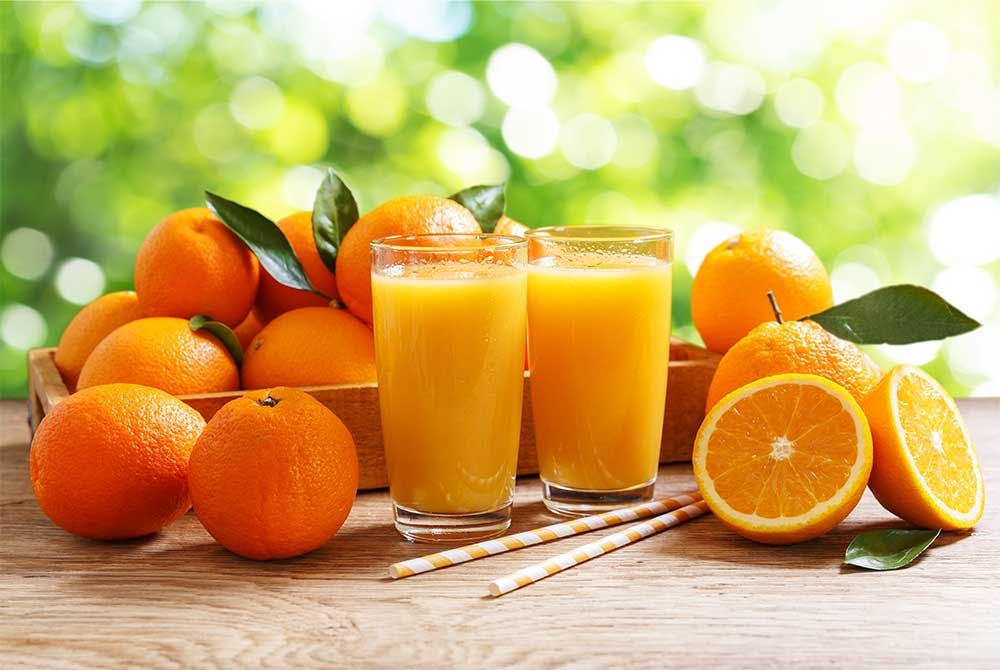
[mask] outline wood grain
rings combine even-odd
[[[660,458],[660,463],[690,461],[693,442],[704,413],[705,399],[719,356],[702,348],[674,338],[671,342],[671,357]],[[350,430],[355,440],[359,459],[360,489],[386,488],[388,481],[382,443],[377,384],[349,386],[303,387],[305,391],[336,413]],[[29,367],[32,431],[46,412],[70,394],[53,362],[54,348],[32,350],[29,354]],[[530,376],[525,376],[518,474],[537,474],[538,467],[531,411]],[[209,419],[225,404],[243,393],[233,392],[177,396]]]
[[[885,667],[1000,668],[1000,399],[960,401],[983,461],[988,486],[986,515],[974,533],[946,535],[910,568],[876,574],[841,567],[843,552],[855,533],[874,528],[903,526],[867,495],[846,522],[820,539],[791,547],[769,547],[742,540],[706,516],[496,600],[485,597],[488,580],[615,530],[539,546],[400,581],[387,579],[389,563],[427,553],[427,547],[405,543],[393,530],[387,495],[383,491],[361,493],[346,526],[326,547],[299,559],[258,564],[223,551],[189,514],[157,536],[131,542],[99,543],[70,536],[46,521],[32,497],[27,473],[28,431],[24,402],[0,402],[0,667],[392,667],[657,668],[670,667]],[[528,529],[555,520],[542,507],[536,478],[518,480],[514,530]],[[657,493],[677,494],[694,486],[688,465],[663,466]]]

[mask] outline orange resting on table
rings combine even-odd
[[[831,529],[847,516],[862,497],[872,466],[872,437],[861,407],[845,389],[822,377],[805,374],[784,374],[757,380],[727,395],[708,413],[697,436],[693,453],[693,469],[701,492],[712,511],[726,525],[748,539],[775,544],[787,544],[811,539]]]
[[[245,557],[261,560],[293,557],[321,547],[341,528],[352,507],[358,484],[358,463],[353,438],[341,420],[321,403],[302,391],[280,387],[250,392],[222,407],[207,424],[191,455],[189,474],[191,497],[198,518],[211,535],[230,551]]]
[[[81,309],[72,319],[61,336],[54,358],[54,362],[68,388],[75,390],[80,373],[87,359],[95,347],[109,334],[120,326],[143,316],[136,293],[132,291],[119,291],[99,297]]]
[[[188,488],[188,465],[190,454],[205,424],[199,412],[161,390],[132,384],[111,384],[81,390],[57,404],[41,422],[32,442],[30,454],[30,475],[35,496],[44,512],[55,524],[72,533],[94,539],[110,540],[138,537],[155,532],[183,515],[190,507]]]
[[[869,485],[875,496],[886,509],[914,525],[949,530],[972,528],[983,515],[985,494],[983,476],[975,450],[955,403],[938,383],[923,371],[910,366],[898,366],[888,373],[862,403],[870,422],[874,443],[874,464]]]

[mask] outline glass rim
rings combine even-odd
[[[486,250],[493,251],[513,249],[527,245],[527,241],[524,237],[489,233],[426,233],[411,235],[395,235],[382,237],[371,241],[370,246],[371,250],[418,251],[433,253],[467,253],[472,250],[482,251]],[[436,238],[457,238],[484,241],[494,240],[496,242],[479,246],[469,246],[410,244],[405,243],[406,240],[432,240]]]
[[[527,230],[524,235],[527,240],[536,240],[576,242],[644,242],[665,240],[670,241],[674,239],[674,231],[670,229],[647,226],[615,225],[587,224],[588,225],[552,226]]]

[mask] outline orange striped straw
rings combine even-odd
[[[661,514],[701,500],[702,496],[697,491],[675,497],[660,499],[632,507],[580,518],[469,545],[400,562],[390,566],[389,571],[393,579],[403,578],[518,549],[613,526]]]
[[[489,585],[490,594],[495,597],[505,594],[592,559],[702,515],[708,511],[707,503],[700,501],[696,502],[630,527],[623,531],[611,535],[599,541],[587,544],[573,551],[565,553],[543,562],[518,571],[492,581]]]

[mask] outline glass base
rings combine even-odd
[[[648,482],[631,488],[612,490],[589,490],[577,489],[556,485],[543,480],[543,502],[550,511],[567,516],[581,516],[597,514],[615,509],[641,504],[653,500],[656,477]]]
[[[496,537],[504,533],[510,525],[511,502],[499,509],[480,513],[464,514],[437,514],[420,512],[393,503],[396,530],[410,541],[434,543],[468,543]]]

